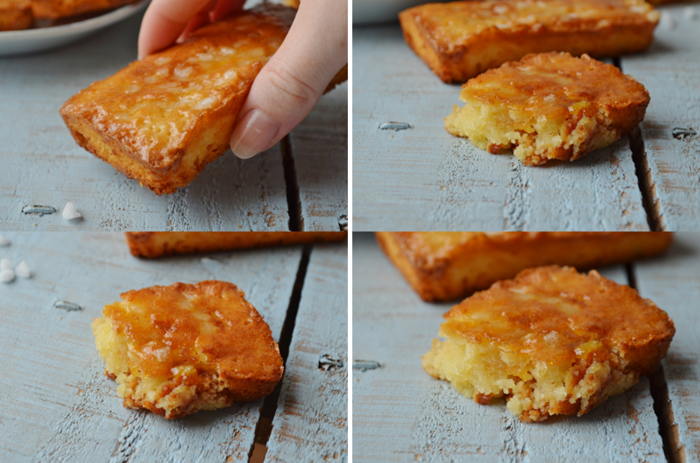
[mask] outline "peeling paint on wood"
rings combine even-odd
[[[663,462],[665,458],[648,382],[645,377],[632,389],[607,401],[590,413],[581,417],[557,417],[542,423],[521,423],[500,403],[483,406],[458,394],[449,383],[433,379],[422,370],[420,357],[429,350],[432,339],[437,335],[442,316],[452,304],[430,304],[422,302],[409,285],[378,248],[371,235],[354,234],[353,358],[371,358],[382,363],[382,368],[362,372],[353,370],[353,460],[359,462],[385,461],[468,462],[572,461],[577,462],[602,461],[621,462],[636,461]],[[626,273],[622,266],[600,269],[607,278],[626,283]]]
[[[444,128],[443,119],[459,101],[460,86],[443,84],[406,45],[398,26],[355,29],[354,37],[353,169],[354,231],[393,230],[464,230],[487,231],[510,230],[644,230],[648,227],[628,140],[624,138],[611,147],[591,153],[581,160],[572,163],[554,162],[545,167],[525,167],[511,155],[493,155],[474,147],[470,141],[450,135]],[[412,129],[397,132],[378,130],[379,124],[388,121],[402,121],[410,124]]]
[[[656,28],[654,42],[647,53],[624,56],[621,60],[622,70],[642,83],[650,93],[651,100],[641,127],[647,163],[648,189],[647,193],[661,227],[668,230],[697,230],[700,222],[700,137],[687,135],[678,138],[678,128],[685,128],[687,134],[700,131],[700,89],[697,84],[700,73],[700,29],[696,20],[683,16],[684,5],[664,5],[659,7],[663,14],[673,18],[676,25],[673,29],[662,27]]]
[[[273,423],[272,433],[267,444],[266,462],[313,461],[348,462],[348,434],[347,421],[348,399],[347,338],[348,334],[347,319],[348,302],[347,297],[347,246],[334,244],[315,246],[312,252],[301,298],[280,395]],[[335,359],[321,366],[319,358]]]
[[[700,233],[677,233],[675,242],[666,257],[638,263],[634,266],[637,287],[640,295],[650,299],[669,314],[674,321],[677,330],[669,350],[668,356],[662,362],[672,412],[675,419],[675,434],[680,448],[679,453],[684,456],[687,463],[700,463],[700,336],[700,311],[697,304],[700,299]]]
[[[154,261],[138,259],[130,255],[121,233],[3,233],[13,244],[2,250],[2,256],[18,262],[24,259],[33,270],[33,277],[0,287],[0,350],[3,354],[3,373],[0,377],[0,461],[30,460],[61,462],[99,461],[153,461],[157,456],[160,461],[223,461],[230,456],[237,461],[246,458],[251,447],[262,401],[241,405],[213,412],[200,412],[179,420],[167,421],[153,414],[125,409],[116,393],[116,383],[104,376],[103,365],[97,354],[90,324],[101,312],[103,306],[118,299],[120,293],[127,290],[180,281],[192,283],[207,279],[222,279],[237,284],[270,326],[277,340],[283,325],[301,257],[301,246],[216,254],[217,266],[208,265],[196,256],[181,256]],[[67,300],[84,307],[81,311],[56,310],[52,304],[57,300]],[[160,458],[167,447],[169,460]]]

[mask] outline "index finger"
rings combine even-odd
[[[190,20],[212,2],[212,0],[153,0],[145,13],[140,30],[138,42],[138,56],[142,57],[171,45],[180,35]]]

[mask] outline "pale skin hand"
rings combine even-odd
[[[312,109],[333,77],[347,62],[347,0],[302,0],[290,32],[277,52],[258,75],[241,110],[230,142],[232,151],[240,158],[249,158],[275,145],[297,125]],[[138,43],[139,58],[167,47],[202,25],[242,9],[245,0],[153,0],[148,8],[142,23]]]

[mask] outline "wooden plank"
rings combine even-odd
[[[71,96],[94,81],[105,78],[136,59],[136,41],[141,18],[137,15],[82,42],[53,52],[0,60],[0,100],[4,104],[0,119],[0,157],[4,160],[0,173],[0,221],[9,230],[287,230],[289,221],[282,159],[279,145],[250,161],[241,161],[229,152],[206,168],[192,184],[172,195],[159,197],[120,174],[109,165],[95,158],[76,144],[58,114],[59,107]],[[84,216],[84,220],[75,226],[61,219],[60,209],[71,200]],[[25,205],[52,205],[60,212],[42,217],[24,215],[20,212]]]
[[[0,318],[0,350],[3,354],[3,374],[0,378],[0,400],[3,410],[0,426],[0,461],[26,460],[32,457],[39,461],[147,461],[160,460],[166,450],[169,461],[223,461],[230,457],[236,461],[246,458],[251,447],[262,400],[213,412],[201,412],[173,422],[152,414],[125,409],[116,393],[116,384],[104,376],[102,363],[98,356],[90,326],[92,319],[100,315],[103,306],[114,301],[125,290],[181,281],[192,283],[206,279],[221,279],[237,283],[270,326],[274,337],[278,339],[285,317],[301,256],[301,247],[295,247],[217,254],[204,258],[185,256],[153,261],[137,259],[130,255],[121,234],[91,233],[4,233],[13,242],[9,248],[0,248],[0,257],[8,257],[15,263],[26,260],[34,274],[33,278],[0,285]],[[67,312],[52,306],[59,299],[81,304],[83,311]]]
[[[700,30],[697,20],[684,13],[686,8],[694,9],[696,15],[700,15],[700,6],[669,5],[659,7],[663,14],[672,18],[673,27],[664,19],[655,31],[655,41],[647,53],[622,57],[622,70],[639,80],[650,92],[651,100],[641,127],[644,146],[646,164],[643,168],[646,174],[647,194],[660,227],[669,230],[697,230],[700,222],[700,196],[697,192],[700,185],[700,165],[696,159],[700,150],[700,84],[697,77],[700,73]],[[677,139],[672,135],[674,128],[691,128],[698,134]]]
[[[398,26],[356,29],[354,36],[353,170],[354,230],[574,230],[644,230],[648,227],[629,146],[626,138],[611,147],[601,150],[573,163],[553,163],[545,168],[525,167],[511,155],[494,156],[476,148],[467,140],[452,136],[445,131],[443,119],[458,102],[459,86],[443,84],[406,45]],[[409,123],[413,128],[396,132],[378,129],[379,125],[390,120]]]
[[[347,412],[348,408],[347,289],[347,246],[339,244],[315,246],[311,255],[298,312],[282,387],[274,420],[265,461],[287,462],[295,460],[302,461],[348,461],[348,447]],[[343,362],[337,366],[327,364],[330,360]]]
[[[290,142],[294,159],[300,206],[300,216],[301,231],[340,230],[339,222],[344,221],[347,225],[348,203],[347,195],[348,191],[348,86],[346,82],[323,97],[303,122],[290,133]]]
[[[420,356],[429,350],[431,341],[437,335],[442,315],[452,304],[429,304],[422,302],[399,273],[382,254],[369,234],[355,234],[353,244],[353,360],[377,360],[383,367],[365,371],[353,370],[353,459],[358,462],[383,461],[552,461],[665,461],[648,382],[645,378],[630,391],[608,400],[584,417],[555,418],[539,424],[520,423],[501,403],[483,407],[458,394],[449,383],[432,379],[421,368]],[[623,267],[614,267],[600,270],[608,277],[618,281],[627,281]]]
[[[668,388],[669,406],[673,423],[673,444],[679,447],[678,452],[682,457],[675,461],[700,462],[700,338],[697,334],[700,330],[700,312],[697,305],[700,298],[700,233],[679,233],[669,253],[665,258],[637,263],[634,267],[637,287],[641,295],[653,301],[673,318],[677,331],[672,342],[668,355],[662,362],[663,371]]]
[[[248,160],[241,160],[229,151],[207,168],[190,185],[167,197],[167,230],[250,231],[289,231],[289,216],[281,148],[278,143],[269,150]]]

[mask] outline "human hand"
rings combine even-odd
[[[290,31],[277,52],[263,68],[257,77],[241,110],[231,140],[231,149],[239,158],[249,158],[271,147],[277,143],[305,118],[315,105],[334,76],[348,62],[347,41],[347,0],[302,0]],[[168,46],[209,21],[215,21],[231,13],[242,9],[245,0],[153,0],[146,13],[142,22],[138,46],[140,58]]]

